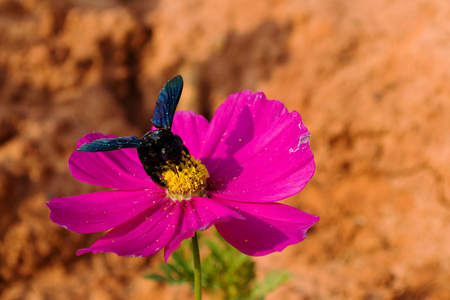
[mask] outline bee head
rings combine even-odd
[[[174,138],[166,141],[164,145],[161,150],[161,158],[166,161],[171,160],[169,161],[178,162],[181,160],[182,156],[183,147],[183,143],[180,137],[174,134]]]

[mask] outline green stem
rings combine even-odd
[[[201,271],[201,267],[199,249],[198,244],[197,233],[196,231],[192,239],[193,256],[194,262],[194,284],[195,300],[201,300],[202,298],[202,292]]]

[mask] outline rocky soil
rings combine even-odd
[[[311,143],[317,166],[315,177],[300,194],[285,202],[322,217],[305,241],[282,252],[256,259],[259,274],[263,275],[272,270],[285,269],[294,274],[293,279],[268,295],[266,299],[450,299],[450,2],[445,0],[377,1],[298,0],[184,1],[94,0],[0,0],[0,298],[8,299],[190,299],[193,293],[186,287],[161,285],[143,279],[142,274],[153,271],[162,260],[162,255],[146,258],[120,258],[113,254],[86,254],[77,258],[75,251],[92,243],[98,236],[72,233],[51,223],[45,202],[52,198],[91,192],[99,189],[76,181],[67,169],[67,161],[78,139],[86,133],[95,131],[119,135],[141,135],[148,130],[158,91],[166,80],[179,73],[186,79],[180,109],[191,109],[210,117],[229,94],[244,89],[263,90],[268,98],[282,100],[290,110],[298,110],[312,134]]]

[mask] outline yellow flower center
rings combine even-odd
[[[209,174],[205,166],[201,162],[200,160],[195,160],[191,155],[186,155],[183,151],[183,156],[179,164],[170,163],[163,168],[162,179],[166,184],[168,193],[168,197],[181,201],[182,200],[194,196],[202,196],[206,193],[207,178],[209,178]]]

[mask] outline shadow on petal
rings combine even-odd
[[[281,251],[282,249],[278,250],[279,246],[289,240],[289,237],[271,224],[257,218],[250,214],[240,211],[238,212],[246,219],[244,220],[234,219],[225,224],[215,224],[218,231],[227,242],[240,251],[245,254],[253,256],[258,256],[263,255],[277,251]]]
[[[248,106],[244,106],[239,114],[237,118],[236,126],[228,133],[230,134],[225,133],[226,137],[224,141],[226,148],[225,152],[227,157],[223,158],[217,158],[205,159],[205,164],[207,167],[211,177],[208,181],[209,186],[209,190],[219,191],[223,191],[227,189],[227,184],[233,180],[239,177],[243,170],[243,168],[234,157],[235,153],[248,144],[254,139],[254,127],[252,114]],[[237,127],[239,123],[242,127]]]

